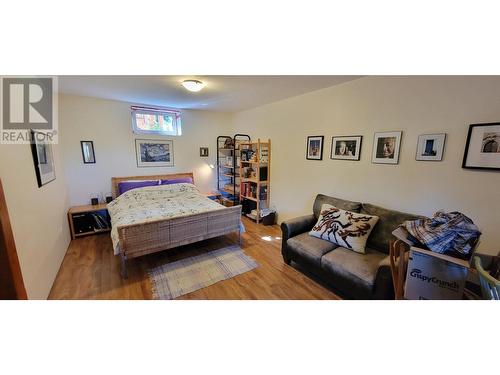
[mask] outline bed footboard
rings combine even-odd
[[[122,258],[122,263],[125,267],[125,260],[188,244],[240,231],[241,211],[241,206],[235,206],[212,211],[150,222],[142,224],[135,224],[117,227],[120,246],[120,254]]]

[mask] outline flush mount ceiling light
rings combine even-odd
[[[185,80],[182,82],[182,86],[189,91],[195,92],[199,92],[200,91],[205,87],[205,83],[202,82],[197,80]]]

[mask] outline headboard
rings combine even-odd
[[[138,180],[168,180],[184,178],[190,178],[194,181],[194,177],[192,172],[188,173],[164,174],[160,175],[138,176],[116,177],[111,177],[112,189],[112,196],[114,200],[118,195],[118,184],[123,181]]]

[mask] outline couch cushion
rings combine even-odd
[[[367,246],[383,252],[387,254],[389,253],[389,246],[390,242],[393,238],[392,232],[401,224],[405,221],[410,220],[415,220],[422,217],[417,215],[405,213],[388,209],[367,203],[362,203],[361,213],[365,213],[371,215],[378,216],[379,220],[370,235],[367,242]]]
[[[318,221],[309,233],[310,235],[318,238],[327,240],[338,245],[352,250],[359,253],[365,253],[366,242],[371,232],[378,220],[377,216],[356,213],[338,208],[328,204],[323,204],[321,212]]]
[[[387,255],[372,249],[366,248],[366,254],[359,254],[345,248],[339,247],[334,250],[324,255],[321,259],[321,266],[325,271],[330,272],[354,285],[358,286],[368,291],[372,291],[380,263]]]
[[[308,260],[319,267],[321,263],[321,257],[325,254],[329,252],[338,246],[334,244],[325,240],[323,240],[311,236],[306,232],[291,238],[287,240],[287,244],[291,252],[297,254],[303,258]]]
[[[362,205],[360,202],[355,202],[341,199],[321,194],[317,194],[313,207],[313,211],[316,219],[318,219],[320,215],[321,207],[325,204],[329,204],[336,207],[341,208],[341,209],[354,212],[359,213]]]

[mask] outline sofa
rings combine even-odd
[[[326,283],[342,297],[354,299],[394,299],[394,292],[388,254],[390,242],[393,238],[392,231],[405,221],[421,218],[420,216],[387,209],[368,203],[355,202],[319,194],[314,201],[312,214],[281,222],[282,236],[282,255],[285,263],[289,265],[294,262]],[[325,240],[310,236],[309,232],[317,222],[323,204],[329,204],[342,209],[359,213],[378,216],[379,220],[368,237],[365,254],[357,253]]]

